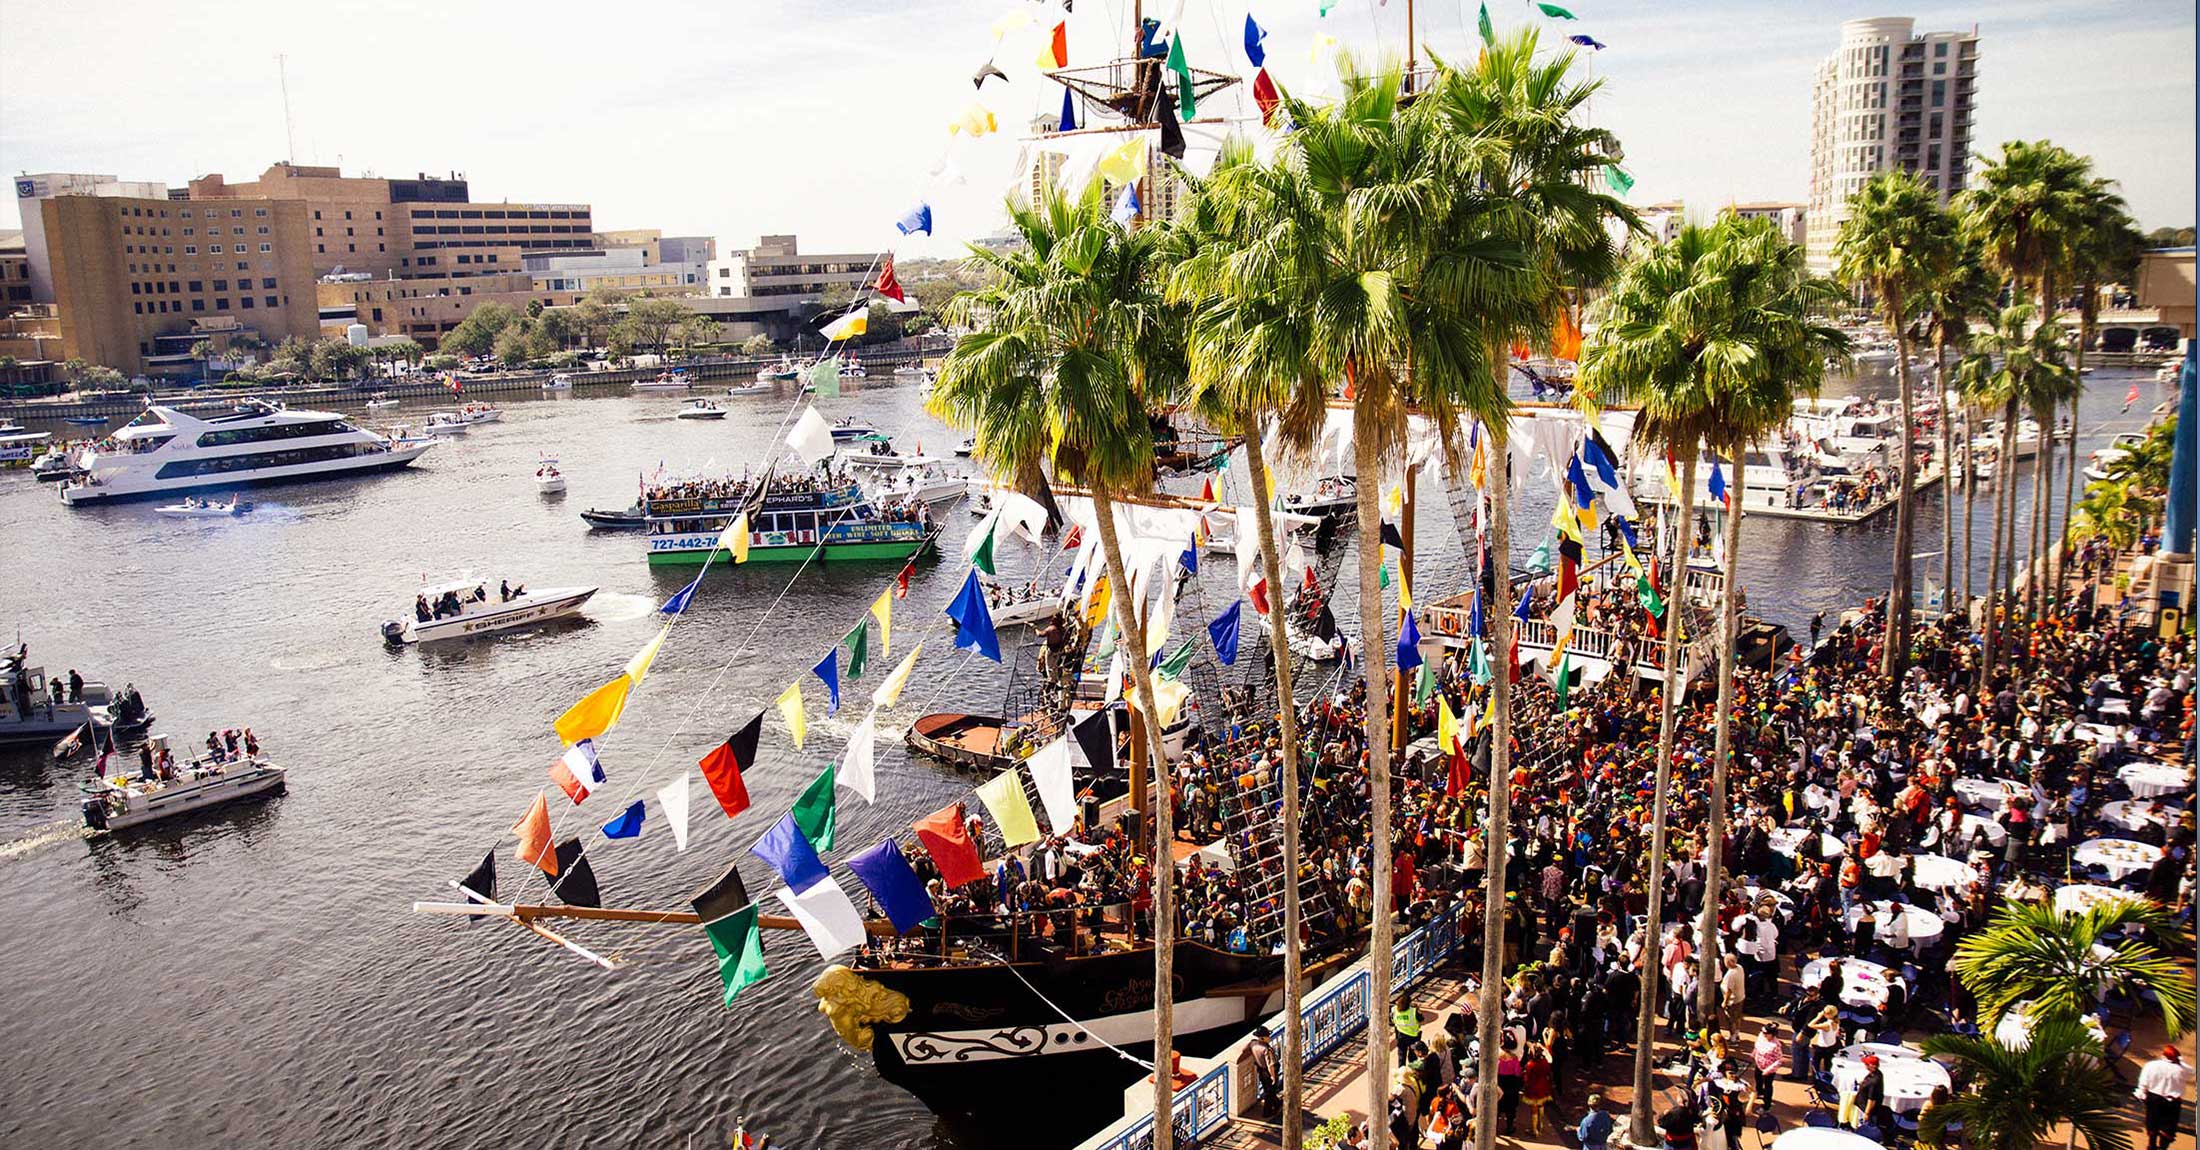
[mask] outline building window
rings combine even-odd
[[[277,281],[273,278],[263,278],[261,282],[261,287],[266,290],[274,290],[277,286]]]
[[[325,253],[326,249],[324,244],[316,244],[316,253]]]
[[[268,243],[261,243],[258,250],[262,253],[267,253],[271,252],[271,245]]]
[[[217,279],[213,281],[214,290],[218,292],[228,290],[228,281],[225,279]]]
[[[255,217],[265,218],[268,214],[268,209],[264,208],[256,208],[254,212]]]
[[[133,302],[133,313],[143,315],[143,305],[142,301]]]
[[[318,220],[322,219],[322,214],[320,210],[317,209],[313,211],[313,219]],[[318,235],[318,228],[317,233]]]
[[[232,209],[230,213],[232,218],[242,218],[242,209]]]
[[[191,301],[191,310],[194,312],[203,312],[205,309],[205,303],[204,299],[195,298]]]
[[[278,306],[278,301],[276,296],[266,296],[264,299],[265,305],[270,308],[274,308]]]
[[[270,234],[270,228],[265,225],[260,225],[256,230],[259,235],[266,235]]]
[[[217,310],[228,310],[230,306],[229,299],[222,297],[218,297],[215,301],[215,306]]]
[[[254,301],[250,296],[240,297],[241,310],[251,310],[254,306]]]
[[[197,255],[197,249],[196,245],[184,245],[184,254],[189,255]]]
[[[1937,80],[1932,82],[1931,104],[1935,107],[1945,106],[1946,80]]]

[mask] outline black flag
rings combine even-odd
[[[1329,604],[1324,602],[1314,626],[1314,634],[1316,638],[1326,642],[1334,641],[1337,636],[1337,624]]]
[[[1186,155],[1186,145],[1177,116],[1176,110],[1178,106],[1176,97],[1165,88],[1160,93],[1157,119],[1160,133],[1161,151],[1172,158],[1180,160]]]
[[[493,903],[497,898],[496,883],[495,851],[493,847],[484,856],[480,863],[460,881],[460,887]],[[475,918],[470,915],[466,921],[470,924]]]
[[[720,876],[690,896],[691,905],[704,923],[712,922],[749,906],[752,902],[735,864],[729,864]]]
[[[1010,78],[989,59],[973,76],[974,87],[982,90],[982,85],[987,78],[999,78],[1006,82]]]
[[[1088,764],[1103,776],[1112,775],[1116,765],[1116,743],[1110,714],[1111,708],[1105,708],[1072,725],[1072,732]]]
[[[579,837],[558,844],[554,850],[559,874],[551,883],[553,893],[568,905],[593,908],[601,907],[600,893],[591,867],[583,852]]]
[[[1404,551],[1404,543],[1398,527],[1387,520],[1383,520],[1380,526],[1381,544]]]

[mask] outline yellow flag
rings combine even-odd
[[[630,687],[637,686],[642,682],[670,629],[668,622],[649,643],[632,657],[626,667],[625,673],[630,682]]]
[[[1672,460],[1669,456],[1663,473],[1666,485],[1672,502],[1676,504],[1682,503],[1682,488]]]
[[[1175,723],[1189,698],[1190,689],[1178,680],[1155,678],[1152,683],[1155,707],[1160,725],[1165,728]]]
[[[740,515],[722,531],[717,544],[717,549],[731,550],[733,562],[739,564],[748,561],[749,549],[750,523],[749,516],[745,512]]]
[[[922,641],[915,647],[873,693],[874,704],[883,708],[891,708],[895,706],[912,673],[923,646]]]
[[[1018,771],[1012,767],[976,788],[976,793],[992,817],[1005,845],[1010,848],[1037,841],[1040,837],[1034,814],[1024,793]]]
[[[1625,562],[1632,573],[1639,577],[1646,577],[1641,563],[1633,548],[1622,538],[1621,545]]]
[[[1127,142],[1103,156],[1097,166],[1097,172],[1110,183],[1119,186],[1136,183],[1146,172],[1148,144],[1142,135],[1134,135]]]
[[[1399,591],[1400,611],[1405,612],[1410,612],[1412,608],[1412,598],[1409,587],[1404,578],[1401,564]]]
[[[1565,536],[1577,542],[1583,542],[1581,529],[1574,515],[1574,508],[1569,498],[1562,496],[1555,507],[1551,520],[1552,526]]]
[[[1459,723],[1444,695],[1439,691],[1436,698],[1439,704],[1437,738],[1439,748],[1446,753],[1450,753],[1459,746]]]
[[[1084,621],[1088,631],[1098,626],[1100,620],[1106,618],[1112,606],[1112,587],[1107,575],[1103,574],[1096,579],[1096,589],[1086,609]]]
[[[881,656],[891,656],[891,618],[893,593],[890,589],[881,593],[870,607],[870,613],[880,624]]]
[[[622,712],[632,681],[627,674],[623,674],[593,691],[570,708],[554,722],[554,728],[565,744],[570,745],[584,739],[596,738],[614,728]]]
[[[802,692],[799,682],[791,685],[777,697],[776,702],[789,728],[794,743],[799,748],[803,745],[806,734],[806,717]]]

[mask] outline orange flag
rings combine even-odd
[[[545,794],[539,793],[525,815],[510,829],[519,839],[515,855],[523,862],[538,868],[555,878],[558,868]]]
[[[1553,338],[1553,353],[1555,358],[1571,361],[1579,361],[1582,347],[1582,332],[1568,309],[1562,304],[1558,311]]]

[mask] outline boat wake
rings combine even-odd
[[[23,857],[39,849],[69,841],[84,841],[96,832],[79,822],[57,821],[36,830],[30,835],[0,845],[0,860],[11,860]]]
[[[659,601],[644,596],[620,593],[599,592],[590,601],[583,614],[602,622],[623,622],[643,618],[655,612],[659,606]]]

